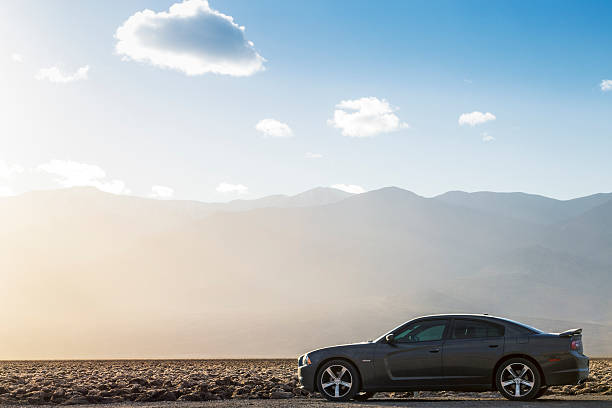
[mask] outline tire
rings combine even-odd
[[[548,387],[543,387],[539,389],[534,398],[539,398],[546,394],[547,390],[548,392]]]
[[[359,391],[361,385],[358,372],[354,365],[345,360],[333,360],[323,364],[318,371],[316,379],[317,383],[317,387],[319,391],[327,400],[337,402],[349,401],[355,397]]]
[[[373,392],[360,392],[356,394],[353,399],[356,401],[366,401],[375,395],[375,393]]]
[[[534,399],[540,390],[541,384],[541,377],[538,368],[529,360],[522,358],[512,358],[502,363],[496,373],[496,386],[501,395],[509,400],[518,401],[525,401]]]

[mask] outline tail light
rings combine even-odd
[[[572,350],[579,351],[582,347],[582,345],[581,340],[572,340],[570,345],[570,349]]]

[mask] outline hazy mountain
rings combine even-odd
[[[81,216],[92,217],[105,215],[129,218],[133,222],[141,222],[151,228],[164,227],[177,223],[183,223],[190,219],[200,219],[219,211],[245,211],[260,208],[280,208],[324,205],[336,202],[353,195],[337,189],[320,187],[292,196],[274,195],[252,200],[236,200],[224,203],[208,203],[184,200],[156,200],[138,197],[107,194],[93,187],[76,187],[62,190],[49,190],[28,192],[16,197],[0,197],[0,216],[4,229],[14,222],[22,228],[24,223],[46,222],[53,219],[65,217],[72,218]]]
[[[281,195],[274,195],[252,200],[235,200],[228,203],[211,204],[213,208],[226,211],[243,211],[261,208],[267,208],[271,207],[275,208],[298,207],[313,206],[329,204],[337,202],[352,195],[352,194],[341,190],[325,187],[318,187],[293,196]]]
[[[392,187],[357,195],[319,188],[293,197],[278,196],[220,204],[157,200],[109,195],[89,188],[39,192],[0,200],[0,318],[4,324],[0,336],[0,358],[291,356],[323,344],[369,339],[418,314],[448,312],[489,312],[517,318],[555,331],[584,325],[586,351],[594,355],[612,355],[612,345],[599,341],[612,333],[612,265],[610,261],[612,204],[587,205],[579,198],[581,211],[567,211],[561,221],[538,222],[515,214],[527,212],[515,195],[487,193],[486,203],[501,202],[498,209],[482,204],[464,205],[437,198],[424,198],[405,190]]]
[[[540,224],[551,224],[561,222],[584,213],[602,204],[612,200],[612,193],[597,194],[570,200],[558,200],[542,196],[517,192],[510,193],[480,192],[469,193],[460,191],[452,191],[440,195],[434,198],[437,200],[486,212]]]
[[[568,251],[578,253],[584,256],[598,260],[607,264],[612,264],[612,200],[594,208],[562,224],[559,233],[551,237],[550,241],[554,244]]]

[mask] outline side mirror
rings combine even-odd
[[[388,344],[393,344],[395,341],[394,334],[389,334],[387,335],[386,335],[385,339]]]

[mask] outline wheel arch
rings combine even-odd
[[[546,386],[546,379],[543,371],[540,365],[537,360],[527,354],[515,353],[511,354],[502,357],[498,361],[495,366],[491,377],[493,390],[496,389],[496,374],[498,369],[504,362],[514,358],[522,358],[527,360],[534,364],[538,370],[541,380],[541,386]]]
[[[315,374],[315,389],[318,390],[318,379],[321,368],[328,362],[334,360],[342,360],[347,362],[351,364],[355,369],[357,373],[359,381],[360,391],[363,387],[363,378],[359,368],[357,364],[351,359],[347,357],[343,356],[334,356],[332,357],[328,357],[322,360],[318,365]]]

